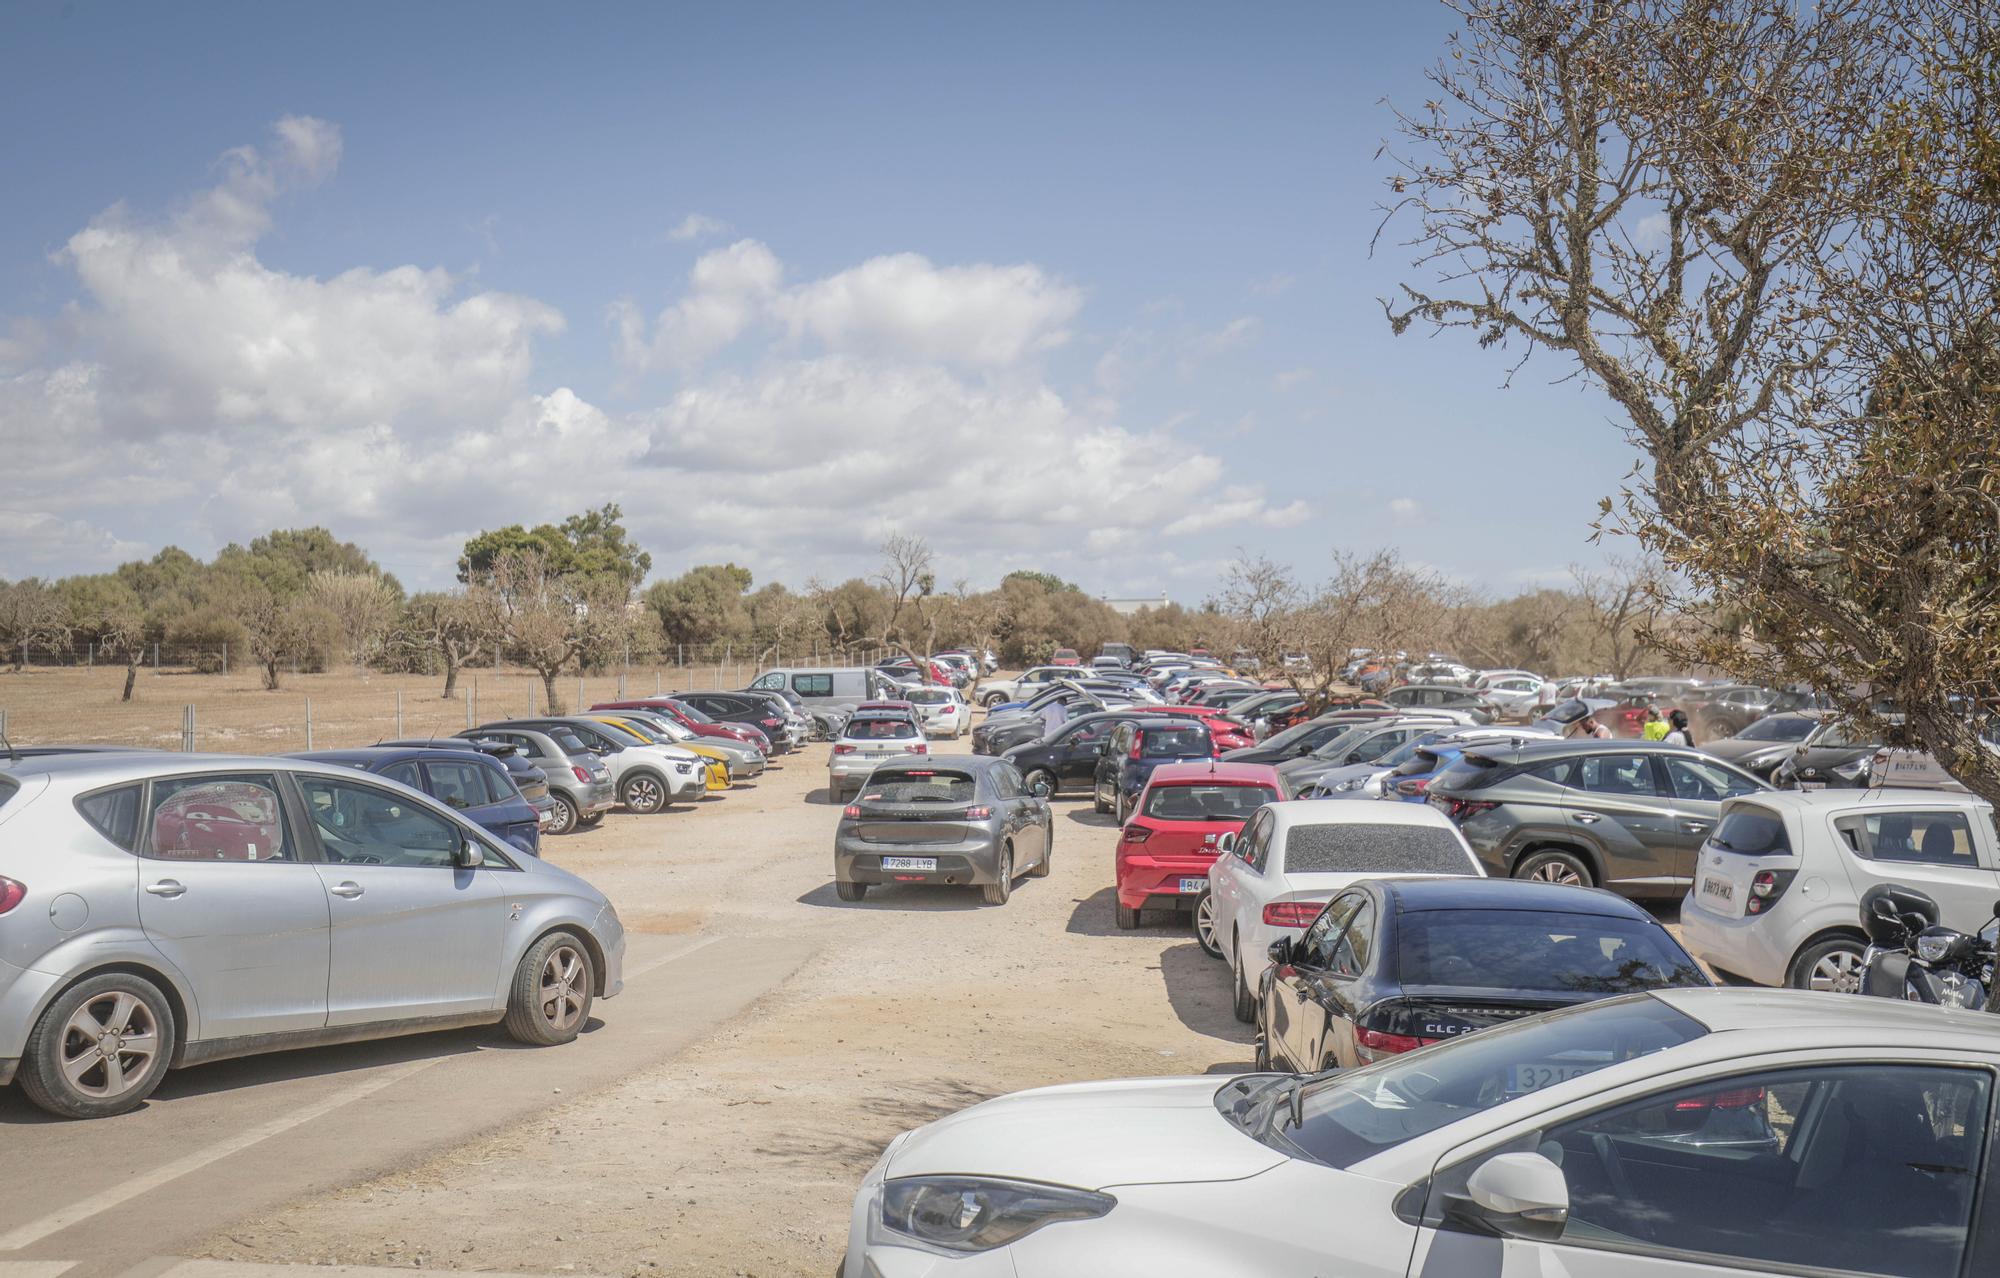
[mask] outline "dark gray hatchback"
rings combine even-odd
[[[1479,744],[1430,783],[1428,800],[1455,821],[1490,875],[1583,886],[1603,886],[1629,897],[1681,898],[1691,886],[1695,859],[1725,799],[1772,787],[1750,774],[1693,749],[1645,742],[1580,740]]]
[[[874,767],[842,814],[835,839],[835,883],[840,900],[860,901],[871,886],[900,883],[978,886],[987,904],[1005,904],[1019,872],[1042,878],[1049,873],[1053,823],[1047,799],[1029,793],[1018,769],[1002,758],[953,755],[886,760]]]

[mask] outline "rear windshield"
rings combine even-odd
[[[7,803],[19,789],[18,783],[10,778],[0,775],[0,807],[4,807]]]
[[[847,726],[844,735],[850,738],[867,740],[911,738],[918,734],[914,724],[906,718],[880,718],[854,721]]]
[[[1280,799],[1275,790],[1265,786],[1234,784],[1175,784],[1152,787],[1143,810],[1144,817],[1166,821],[1244,821],[1260,807]]]
[[[1198,728],[1147,729],[1143,735],[1142,755],[1190,756],[1210,754],[1212,747],[1211,739],[1206,729]]]
[[[1477,874],[1478,869],[1454,831],[1425,825],[1345,822],[1294,826],[1286,837],[1284,869],[1289,872]]]
[[[1767,809],[1746,806],[1733,809],[1724,815],[1710,841],[1711,845],[1722,850],[1750,855],[1783,854],[1791,851],[1782,818]]]
[[[885,774],[878,772],[871,777],[859,800],[864,802],[907,803],[968,804],[974,799],[976,790],[974,778],[963,772],[906,770]]]
[[[552,728],[545,733],[564,753],[574,756],[588,755],[590,750],[574,732],[566,728]]]
[[[1762,719],[1750,725],[1736,735],[1741,740],[1793,741],[1803,740],[1817,725],[1814,719],[1776,716]]]
[[[1435,777],[1431,786],[1431,793],[1445,793],[1477,789],[1491,783],[1498,775],[1498,766],[1494,760],[1474,754],[1465,754]]]
[[[1400,976],[1405,987],[1426,985],[1530,993],[1611,995],[1707,983],[1690,958],[1677,948],[1656,924],[1635,919],[1517,910],[1437,910],[1403,913],[1399,923]]]
[[[952,700],[952,694],[947,691],[940,689],[932,688],[928,689],[914,689],[904,699],[914,704],[941,704]]]

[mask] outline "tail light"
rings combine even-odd
[[[27,890],[24,884],[10,878],[0,877],[0,915],[5,915],[17,906],[25,898]]]
[[[1408,779],[1398,783],[1396,789],[1399,794],[1407,798],[1415,798],[1424,796],[1427,791],[1430,779],[1421,777]]]
[[[1436,1040],[1426,1039],[1405,1035],[1387,1033],[1357,1026],[1356,1033],[1356,1043],[1359,1057],[1365,1062],[1371,1062],[1385,1056],[1398,1054],[1414,1050]]]
[[[861,815],[861,811],[858,805],[846,805],[843,810],[843,817],[849,819],[858,819]]]
[[[582,767],[573,765],[571,771],[579,782],[585,784],[589,784],[591,780],[591,774]]]
[[[993,814],[991,807],[982,805],[969,807],[965,810],[964,819],[977,821],[989,819]]]
[[[783,724],[783,720],[775,718],[766,718],[759,721],[763,726],[770,729],[775,729],[782,728]]]
[[[1447,815],[1452,821],[1461,823],[1473,816],[1495,809],[1500,805],[1496,802],[1459,799],[1448,800]]]
[[[905,752],[923,755],[928,755],[928,747],[926,743],[917,743],[912,745],[908,745],[904,747]]]
[[[846,755],[855,753],[857,748],[853,745],[849,744],[836,744],[832,750],[832,754],[837,755]]]
[[[1149,839],[1152,832],[1150,828],[1134,823],[1126,826],[1123,831],[1121,837],[1124,842],[1135,844],[1145,843]]]
[[[1134,760],[1142,759],[1143,739],[1143,734],[1135,734],[1133,744],[1128,757]]]
[[[1309,927],[1324,907],[1325,902],[1307,901],[1274,901],[1265,906],[1262,917],[1266,925],[1301,929]]]
[[[1796,871],[1786,870],[1763,870],[1756,873],[1753,877],[1745,904],[1746,914],[1753,915],[1760,914],[1772,907],[1783,894],[1796,875]]]

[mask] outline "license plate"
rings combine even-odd
[[[1806,780],[1797,782],[1797,788],[1802,791],[1814,791],[1826,789],[1826,783],[1822,781],[1812,780]]]
[[[881,868],[885,870],[926,871],[935,871],[937,867],[937,859],[933,857],[910,857],[886,856],[881,859]]]
[[[1705,877],[1700,890],[1705,897],[1712,897],[1720,901],[1727,902],[1733,900],[1733,884],[1728,881],[1712,877]]]
[[[1180,878],[1179,883],[1179,893],[1184,894],[1198,894],[1207,889],[1208,882],[1207,878]]]
[[[1523,1094],[1535,1091],[1591,1073],[1592,1066],[1554,1063],[1516,1065],[1510,1068],[1510,1093]]]

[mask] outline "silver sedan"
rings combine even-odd
[[[0,760],[0,1084],[15,1082],[40,1107],[67,1117],[104,1117],[139,1107],[170,1068],[262,1052],[499,1022],[522,1043],[556,1046],[576,1038],[597,999],[622,989],[624,930],[608,899],[576,875],[510,849],[425,795],[394,782],[331,765],[268,758],[134,752]]]

